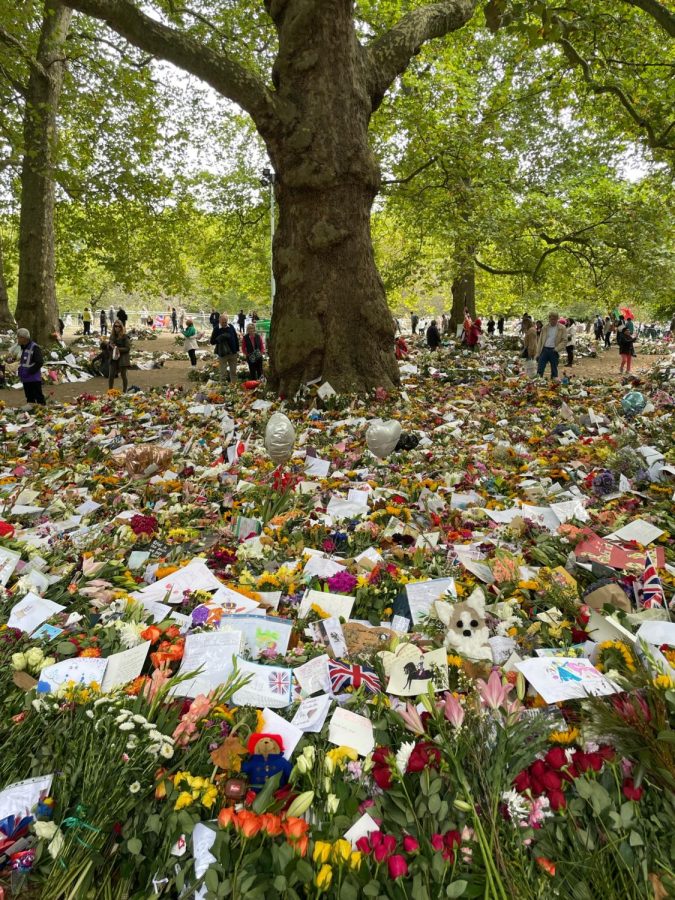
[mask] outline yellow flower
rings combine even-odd
[[[330,614],[323,610],[317,603],[311,603],[311,610],[322,618],[330,618]]]
[[[340,746],[329,751],[325,755],[327,764],[326,768],[332,772],[336,766],[342,768],[347,760],[354,761],[358,759],[358,753],[352,748],[344,746]]]
[[[355,869],[359,868],[362,862],[362,853],[359,851],[353,851],[350,856],[349,861],[351,868]]]
[[[675,681],[672,677],[667,674],[661,674],[653,679],[653,684],[656,688],[666,690],[670,690],[675,688]]]
[[[463,662],[462,657],[455,655],[447,655],[447,664],[449,667],[462,668]]]
[[[174,807],[174,811],[178,811],[187,807],[191,805],[193,801],[193,798],[190,792],[182,791],[179,795],[177,799]]]
[[[563,744],[571,744],[579,738],[580,732],[578,728],[573,727],[563,731],[555,731],[549,734],[549,739],[552,743]]]
[[[214,804],[217,798],[217,789],[215,785],[211,785],[211,787],[207,788],[203,793],[201,802],[203,806],[210,809]]]
[[[330,857],[331,849],[331,844],[328,842],[317,840],[314,847],[312,860],[316,863],[326,863]]]
[[[352,851],[350,842],[343,838],[336,841],[333,845],[332,854],[333,852],[333,861],[337,863],[346,862],[349,860]]]
[[[328,864],[323,864],[315,879],[315,884],[319,891],[323,891],[327,890],[331,883],[332,879],[332,867]]]

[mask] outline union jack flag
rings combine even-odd
[[[647,553],[645,559],[645,568],[643,578],[641,606],[646,609],[659,608],[665,608],[666,604],[665,595],[663,588],[654,563],[649,553]]]
[[[328,667],[331,686],[333,693],[340,693],[351,687],[357,689],[362,686],[370,693],[375,694],[381,691],[380,681],[374,670],[354,664],[350,664],[342,660],[329,660]]]
[[[282,695],[289,694],[290,690],[290,673],[282,670],[277,670],[269,674],[268,679],[268,685],[271,691],[274,693]]]

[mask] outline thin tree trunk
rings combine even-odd
[[[368,127],[373,105],[366,88],[366,61],[355,35],[351,5],[343,0],[327,0],[319,5],[311,0],[288,0],[274,20],[279,33],[280,52],[273,73],[280,101],[292,104],[297,114],[285,132],[264,135],[277,176],[275,187],[280,217],[274,244],[275,300],[270,339],[270,384],[280,394],[291,396],[301,383],[317,378],[328,381],[339,391],[394,387],[400,379],[394,352],[395,325],[375,263],[370,230],[370,210],[380,182],[379,168],[368,143]]]
[[[42,27],[36,57],[31,67],[27,91],[24,119],[24,153],[21,172],[21,200],[19,242],[19,274],[16,318],[19,325],[27,328],[39,343],[49,343],[58,326],[58,311],[55,288],[54,214],[55,200],[53,173],[57,134],[57,112],[65,69],[64,47],[73,11],[54,0],[46,0]]]
[[[9,331],[15,328],[15,321],[9,306],[9,301],[4,273],[4,265],[2,249],[2,245],[0,241],[0,331]]]
[[[463,322],[465,310],[467,309],[473,320],[475,316],[475,269],[473,264],[465,264],[463,271],[455,277],[452,283],[452,296],[453,300],[450,325],[453,333],[458,325]]]

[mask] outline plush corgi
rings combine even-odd
[[[446,627],[445,647],[456,651],[469,660],[492,660],[492,652],[488,642],[489,630],[485,622],[485,612],[486,600],[482,590],[477,587],[465,602],[449,602],[445,600],[437,600],[434,605],[435,614]]]

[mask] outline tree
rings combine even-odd
[[[397,384],[399,377],[393,349],[394,326],[374,260],[370,229],[370,211],[380,183],[379,167],[368,144],[368,122],[389,89],[424,43],[461,28],[473,16],[474,0],[450,0],[416,6],[381,34],[366,41],[359,40],[352,0],[264,0],[266,40],[277,43],[276,56],[266,79],[244,62],[247,42],[239,38],[240,59],[231,50],[227,7],[200,3],[197,24],[186,25],[191,12],[162,4],[156,12],[177,24],[168,24],[144,13],[130,0],[72,0],[72,7],[104,20],[132,43],[197,75],[248,112],[264,141],[277,177],[275,188],[280,217],[274,245],[276,292],[270,344],[270,382],[280,394],[293,394],[301,383],[321,376],[341,389],[360,389]]]

